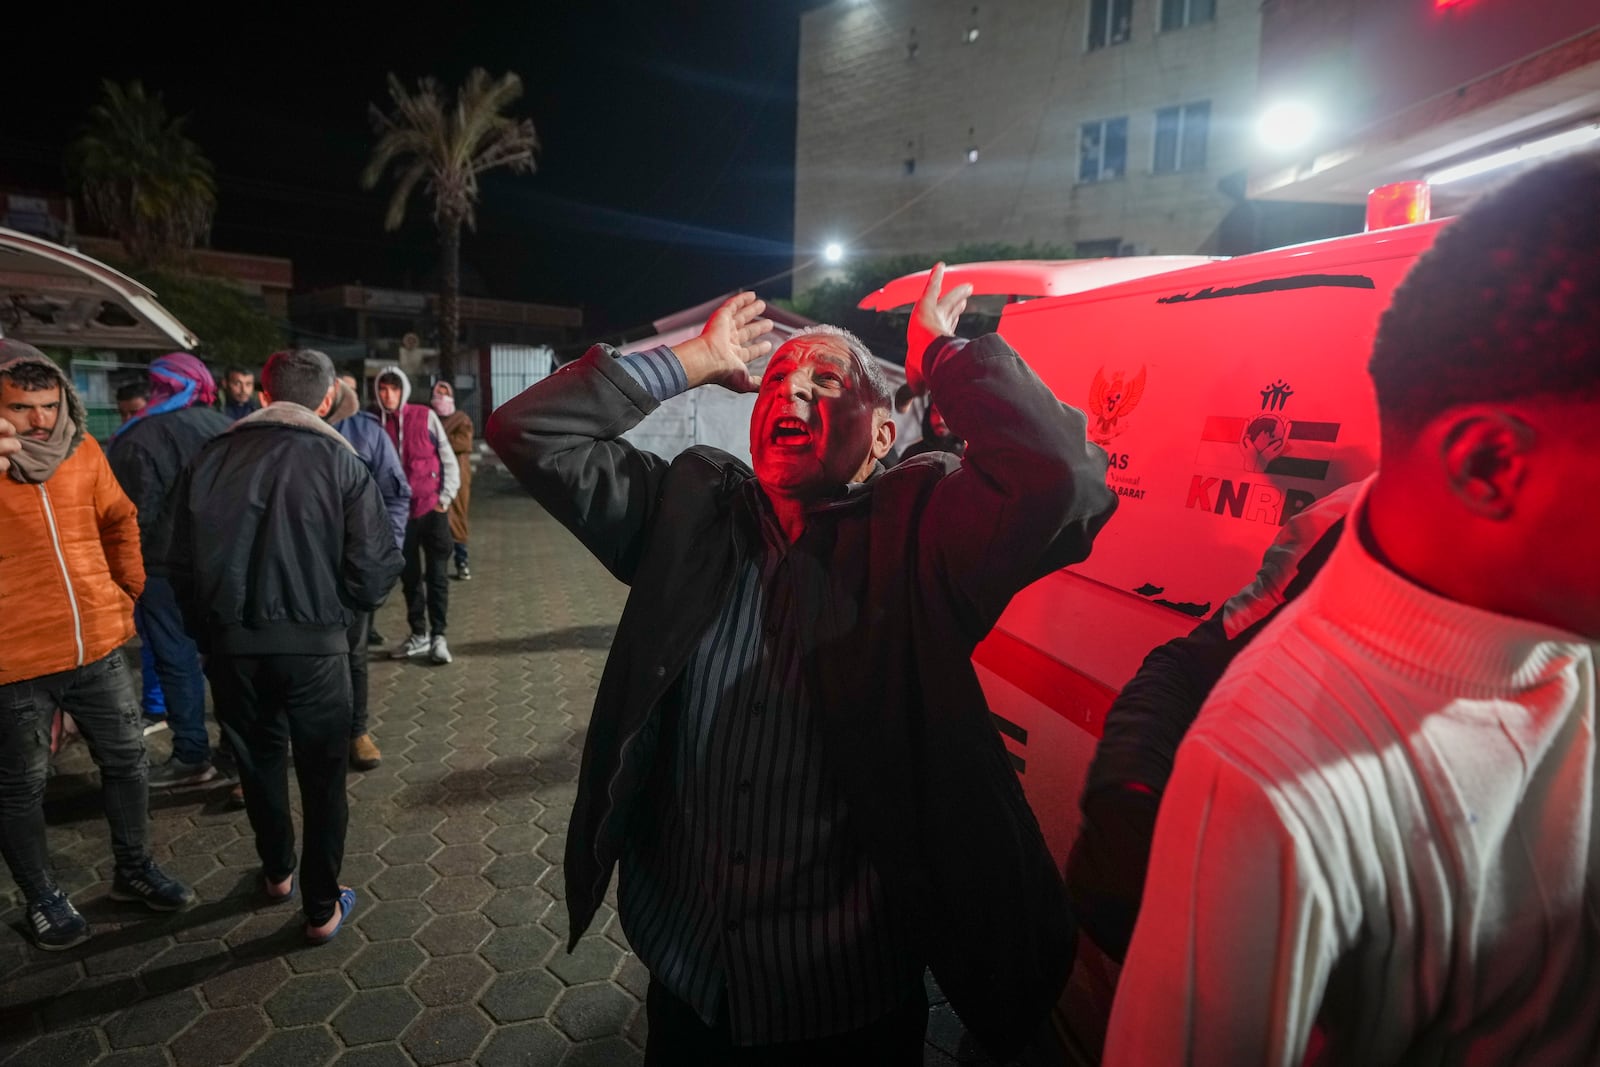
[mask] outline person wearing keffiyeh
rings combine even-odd
[[[206,366],[190,353],[174,352],[154,360],[150,367],[151,396],[147,406],[113,433],[108,456],[114,474],[137,508],[148,581],[134,614],[142,640],[150,646],[167,703],[167,719],[173,742],[171,759],[151,770],[153,789],[200,784],[217,777],[204,718],[205,681],[196,644],[186,630],[165,569],[162,548],[169,532],[161,520],[167,500],[183,469],[207,441],[229,428],[231,422],[214,408],[218,386]]]

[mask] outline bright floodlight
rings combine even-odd
[[[1276,151],[1292,150],[1304,146],[1315,132],[1317,120],[1315,113],[1306,103],[1295,101],[1285,101],[1273,105],[1261,114],[1257,122],[1256,132],[1259,140],[1267,148]]]
[[[825,247],[823,251],[823,257],[827,263],[834,264],[841,262],[844,254],[843,246],[838,242],[829,242]]]

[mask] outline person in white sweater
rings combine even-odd
[[[1232,663],[1182,744],[1156,826],[1148,881],[1110,1023],[1106,1064],[1600,1064],[1600,826],[1596,826],[1595,654],[1600,622],[1600,156],[1560,160],[1520,179],[1453,222],[1412,270],[1381,322],[1370,366],[1382,421],[1382,468],[1362,489],[1342,537],[1319,577]]]

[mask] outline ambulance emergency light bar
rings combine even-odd
[[[1514,164],[1533,161],[1560,152],[1580,148],[1600,140],[1600,123],[1594,123],[1531,141],[1508,149],[1442,169],[1425,176],[1430,185],[1446,184],[1474,177]]]

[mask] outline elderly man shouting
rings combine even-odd
[[[970,444],[965,458],[935,453],[887,472],[880,462],[893,444],[892,393],[873,357],[853,335],[829,326],[802,331],[777,350],[758,384],[746,365],[766,352],[764,305],[747,292],[723,304],[697,339],[619,358],[602,346],[497,410],[486,436],[510,469],[631,591],[597,697],[566,847],[567,898],[573,944],[590,923],[619,861],[621,922],[650,974],[648,1063],[921,1063],[927,1008],[921,976],[928,965],[971,1030],[997,1054],[1011,1054],[1034,1035],[1070,971],[1075,930],[1055,868],[993,726],[968,656],[1018,589],[1055,568],[1083,559],[1116,502],[1104,485],[1105,454],[1086,443],[1084,414],[1062,405],[997,335],[966,343],[951,336],[970,287],[939,297],[943,267],[935,268],[910,324],[908,375],[930,386],[951,426]],[[754,469],[715,449],[694,447],[669,463],[619,438],[670,395],[711,383],[757,395],[750,431]]]

